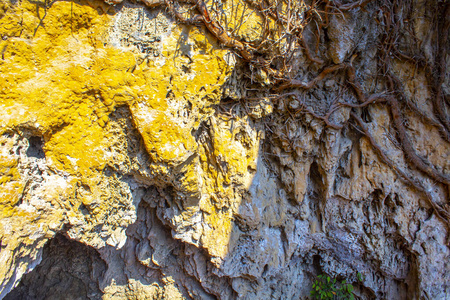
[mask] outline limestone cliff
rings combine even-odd
[[[445,1],[281,1],[125,1],[73,0],[66,1],[0,0],[0,299],[307,299],[317,275],[324,274],[353,283],[355,296],[364,299],[450,299],[449,199],[450,195],[450,63],[449,54],[450,4]]]

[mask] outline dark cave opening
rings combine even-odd
[[[41,263],[33,270],[24,276],[16,288],[6,295],[5,300],[42,300],[40,299],[64,300],[101,299],[102,293],[98,285],[99,278],[101,278],[106,270],[106,265],[96,250],[79,242],[71,240],[62,234],[58,234],[44,246]]]

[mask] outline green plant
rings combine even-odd
[[[357,275],[357,280],[360,282],[364,282],[362,281],[366,278],[361,274],[363,273],[358,272]]]
[[[346,284],[346,279],[340,282],[325,275],[319,275],[313,284],[313,288],[310,293],[313,299],[327,300],[342,299],[349,300],[353,300],[354,296],[352,292],[354,287],[350,284]]]

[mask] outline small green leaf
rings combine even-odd
[[[363,277],[361,273],[359,271],[357,274],[357,277],[358,281],[361,281],[359,282],[363,281]]]
[[[347,284],[347,288],[348,292],[352,292],[353,291],[353,287],[350,283],[348,286]]]

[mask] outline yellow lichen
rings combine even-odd
[[[95,238],[97,225],[102,225],[104,231],[114,235],[118,229],[105,225],[106,221],[125,227],[135,220],[131,217],[117,220],[114,211],[125,205],[124,209],[133,210],[132,204],[123,204],[120,193],[116,193],[115,186],[120,183],[117,178],[104,175],[105,168],[115,162],[130,168],[130,161],[122,154],[112,158],[110,151],[124,136],[116,136],[111,124],[110,115],[121,106],[127,106],[151,160],[152,173],[167,177],[173,169],[182,165],[175,187],[191,201],[185,202],[186,210],[174,218],[189,219],[201,209],[205,212],[204,222],[208,225],[201,240],[212,255],[225,257],[232,225],[233,212],[226,208],[234,198],[232,184],[235,174],[244,174],[256,159],[257,145],[247,149],[235,141],[235,134],[218,128],[217,135],[213,139],[213,149],[207,149],[194,139],[192,131],[213,114],[213,105],[220,101],[221,88],[231,71],[224,56],[230,52],[221,47],[204,29],[175,25],[170,28],[171,33],[163,37],[160,57],[149,59],[134,48],[115,48],[107,38],[116,16],[115,9],[99,1],[72,2],[68,1],[45,2],[25,1],[12,5],[7,0],[0,0],[0,52],[0,135],[12,130],[19,132],[26,131],[43,137],[46,166],[53,172],[66,176],[66,186],[58,186],[54,192],[41,192],[47,196],[43,201],[56,209],[52,213],[47,209],[27,211],[17,204],[22,194],[26,180],[20,176],[17,158],[13,156],[0,156],[0,189],[2,218],[23,224],[25,228],[38,228],[45,236],[50,229],[41,224],[52,223],[51,229],[68,222],[72,225],[72,234],[88,243]],[[255,29],[261,20],[260,16],[251,16],[252,24],[238,30],[244,35],[247,27]],[[191,118],[182,116],[183,107],[198,116]],[[180,52],[180,42],[190,47],[189,53]],[[3,228],[1,234],[13,240],[13,233]],[[210,195],[200,202],[200,194]],[[86,215],[81,209],[90,210]]]

